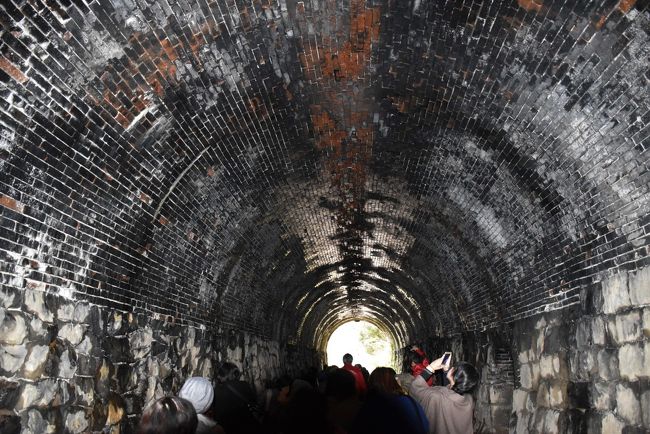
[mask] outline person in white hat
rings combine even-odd
[[[210,413],[214,395],[214,390],[209,380],[204,377],[192,377],[186,380],[179,393],[179,397],[183,398],[192,403],[196,411],[198,419],[198,425],[196,430],[196,434],[210,434],[223,433],[223,429],[210,417]]]

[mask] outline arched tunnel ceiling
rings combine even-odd
[[[314,343],[348,318],[366,318],[384,326],[400,343],[421,334],[476,329],[576,303],[579,291],[604,273],[648,263],[650,16],[646,1],[357,1],[62,1],[12,1],[0,5],[1,38],[0,77],[0,151],[3,254],[23,259],[20,266],[3,266],[3,283],[30,287],[125,308],[173,316],[181,321],[218,328],[240,328],[279,339]]]

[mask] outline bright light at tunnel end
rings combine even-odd
[[[393,367],[394,344],[391,337],[369,322],[360,320],[347,322],[338,327],[332,334],[327,343],[326,352],[328,365],[343,366],[342,358],[344,354],[349,353],[354,357],[353,364],[360,364],[371,372],[377,367]]]

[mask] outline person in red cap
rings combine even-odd
[[[422,372],[430,363],[425,352],[417,346],[414,345],[411,349],[409,354],[410,358],[411,373],[416,379]],[[432,376],[427,379],[427,383],[430,387],[433,385],[434,377]]]
[[[342,369],[344,369],[352,373],[355,378],[355,384],[359,397],[363,397],[365,395],[367,387],[362,371],[357,367],[352,364],[353,360],[353,356],[347,352],[343,357],[343,361],[344,365]]]

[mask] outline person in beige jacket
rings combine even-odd
[[[460,362],[454,367],[447,371],[448,386],[437,386],[429,387],[427,381],[436,371],[445,368],[441,357],[430,364],[411,384],[409,390],[410,395],[422,406],[429,421],[429,434],[473,434],[473,420],[474,402],[471,394],[478,384],[479,380],[479,374],[475,367],[466,362]]]

